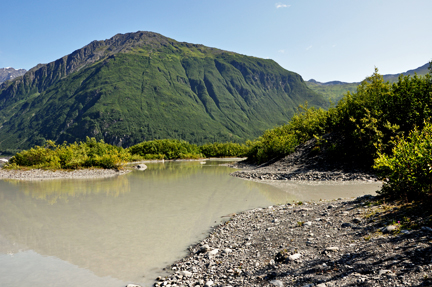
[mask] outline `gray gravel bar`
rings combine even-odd
[[[65,170],[59,170],[55,171],[47,170],[36,169],[26,170],[12,170],[0,168],[0,179],[30,180],[40,180],[63,179],[81,179],[100,178],[111,177],[126,174],[132,170],[120,170],[120,171],[108,169],[84,169],[67,171]]]
[[[390,223],[377,221],[372,215],[381,207],[368,204],[373,196],[365,196],[352,200],[339,200],[314,203],[289,204],[249,210],[233,216],[227,221],[214,228],[206,239],[189,248],[190,255],[166,268],[171,275],[163,278],[159,276],[154,286],[286,286],[322,287],[327,286],[432,286],[432,268],[432,229],[425,227],[419,230],[400,230],[396,232]]]

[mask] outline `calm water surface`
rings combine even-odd
[[[0,181],[0,286],[13,286],[120,287],[133,283],[150,286],[154,278],[161,274],[161,269],[186,254],[185,249],[192,244],[204,238],[210,227],[221,221],[225,215],[247,209],[298,200],[315,200],[328,198],[356,196],[361,194],[372,193],[378,189],[379,184],[339,184],[303,185],[272,183],[273,185],[247,181],[228,176],[234,170],[215,161],[208,161],[205,165],[198,162],[175,162],[147,164],[148,169],[113,178],[92,180]]]

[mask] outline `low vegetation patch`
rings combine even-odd
[[[140,143],[129,148],[128,150],[131,155],[137,156],[137,155],[143,159],[197,159],[203,157],[198,146],[181,140],[164,139],[160,140],[147,141]]]
[[[219,143],[205,144],[199,147],[200,148],[200,152],[206,157],[246,157],[249,150],[249,147],[243,144],[229,142],[227,143]]]
[[[374,200],[371,205],[372,206],[365,215],[365,219],[373,223],[374,229],[382,233],[382,227],[391,226],[397,227],[391,233],[399,233],[404,230],[408,231],[428,228],[432,228],[432,217],[430,210],[429,203],[417,201],[407,202],[404,200],[394,200],[387,202],[380,200]]]
[[[262,163],[272,159],[286,155],[293,152],[296,146],[305,142],[310,139],[315,135],[321,135],[325,133],[329,114],[322,109],[313,108],[309,108],[307,106],[300,106],[297,113],[293,117],[288,124],[266,131],[262,136],[255,140],[246,142],[250,150],[247,153],[248,159],[258,163]]]
[[[94,167],[98,168],[117,169],[122,169],[126,163],[130,158],[130,154],[122,148],[105,143],[102,140],[98,142],[96,139],[87,137],[87,141],[78,143],[57,145],[52,141],[47,141],[44,146],[37,146],[30,149],[18,153],[13,156],[5,167],[10,169],[29,168],[54,169],[76,169]]]

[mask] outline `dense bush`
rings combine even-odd
[[[330,131],[337,130],[343,135],[343,143],[339,148],[341,157],[355,156],[358,161],[369,167],[373,165],[373,159],[377,156],[378,146],[382,152],[390,153],[393,146],[392,139],[398,135],[407,135],[415,126],[422,127],[424,120],[432,116],[432,89],[430,73],[424,77],[412,76],[400,76],[397,82],[393,84],[384,81],[382,76],[377,71],[359,85],[356,92],[352,94],[348,92],[335,108],[329,110],[329,120],[326,129]]]
[[[274,158],[280,157],[293,152],[296,146],[307,141],[315,135],[319,136],[325,133],[327,124],[328,112],[320,109],[306,107],[300,106],[297,114],[295,114],[288,124],[267,131],[260,137],[256,140],[246,142],[249,147],[249,152],[247,153],[248,159],[260,163],[267,161]]]
[[[162,140],[156,140],[143,142],[133,146],[128,149],[131,154],[140,156],[144,159],[188,159],[201,158],[203,157],[198,146],[181,140],[164,139]]]
[[[375,160],[374,168],[376,168],[379,174],[384,179],[384,183],[380,193],[388,197],[395,198],[400,198],[408,200],[427,198],[431,199],[432,193],[432,123],[427,123],[423,130],[415,129],[410,133],[408,137],[401,137],[395,141],[395,145],[390,156],[384,153],[378,152],[378,156]]]
[[[130,156],[123,148],[104,143],[101,139],[100,143],[94,138],[87,138],[86,142],[80,142],[78,143],[57,145],[52,141],[47,141],[44,146],[38,146],[18,153],[10,159],[8,164],[4,167],[9,168],[20,168],[25,167],[32,168],[55,169],[75,169],[93,167],[112,169],[121,169],[130,158]]]
[[[179,140],[166,139],[164,140],[147,141],[133,146],[128,149],[133,157],[139,157],[142,159],[194,159],[206,157],[241,157],[246,156],[248,149],[247,145],[229,142],[227,143],[219,143],[205,144],[200,146]]]
[[[199,147],[202,154],[206,157],[243,157],[247,155],[248,149],[247,145],[229,142],[227,143],[219,143],[205,144]]]

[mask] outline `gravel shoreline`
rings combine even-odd
[[[126,174],[132,171],[127,169],[119,171],[108,169],[86,169],[66,171],[67,170],[60,170],[54,171],[37,169],[25,170],[11,170],[0,168],[0,179],[29,180],[41,180],[64,179],[91,179],[111,177]]]
[[[260,170],[244,170],[231,173],[232,176],[250,180],[278,180],[313,181],[356,181],[379,182],[375,175],[369,173],[363,172],[355,172],[333,171],[318,171],[296,172],[264,172]]]
[[[191,254],[167,268],[173,275],[163,278],[159,277],[153,286],[309,286],[431,286],[432,229],[425,227],[418,230],[400,230],[386,219],[380,217],[380,206],[371,205],[374,196],[364,196],[353,200],[339,200],[314,203],[288,204],[250,210],[233,216],[227,221],[214,228],[206,239],[188,249]]]
[[[333,152],[329,150],[329,144],[337,140],[337,134],[327,134],[322,137],[328,144],[319,147],[319,153],[316,150],[318,144],[315,138],[310,140],[304,144],[298,146],[294,152],[280,159],[274,159],[258,166],[244,161],[231,165],[235,168],[240,168],[241,170],[232,173],[231,176],[252,180],[283,180],[306,181],[360,181],[377,182],[379,181],[372,170],[366,170],[354,161],[340,162]]]

